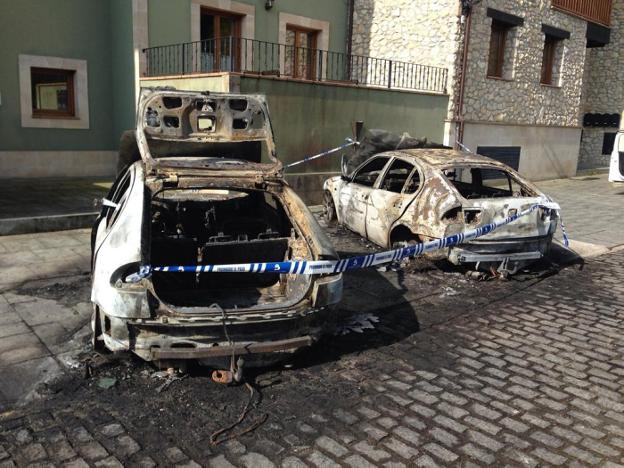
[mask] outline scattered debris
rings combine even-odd
[[[109,389],[113,387],[117,384],[117,379],[112,377],[102,377],[98,380],[97,385],[98,387],[104,389]]]
[[[158,393],[162,393],[164,391],[169,388],[170,385],[177,381],[179,381],[183,380],[188,377],[188,373],[181,376],[172,375],[170,374],[166,381],[160,386],[156,389]]]
[[[380,321],[378,317],[374,315],[369,313],[359,314],[352,317],[346,322],[340,325],[337,329],[335,333],[336,336],[346,335],[352,332],[359,333],[363,333],[364,330],[375,329],[374,324]]]
[[[253,387],[248,383],[246,381],[245,386],[250,392],[249,398],[239,418],[236,422],[213,433],[210,437],[211,445],[216,446],[227,441],[251,432],[262,425],[268,418],[268,413],[264,413],[258,418],[248,427],[240,432],[234,433],[220,439],[218,438],[222,435],[230,431],[244,421],[251,408],[250,407],[254,401],[255,392]],[[253,403],[253,407],[254,409],[258,403]]]

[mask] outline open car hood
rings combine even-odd
[[[174,172],[223,173],[230,176],[238,174],[247,176],[251,173],[262,175],[276,174],[282,171],[282,165],[276,156],[270,117],[264,96],[174,90],[166,88],[142,88],[137,110],[136,139],[140,154],[149,172]]]

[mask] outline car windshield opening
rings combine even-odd
[[[501,169],[486,167],[452,167],[442,170],[443,174],[454,186],[464,198],[469,199],[506,198],[513,198],[534,196],[535,194],[521,183],[507,171]]]

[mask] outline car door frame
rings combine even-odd
[[[339,205],[341,210],[340,217],[343,223],[350,229],[366,238],[366,222],[367,200],[371,192],[376,189],[381,178],[385,173],[389,164],[393,157],[383,153],[380,153],[369,158],[358,166],[349,177],[341,186],[338,196]],[[383,158],[387,159],[378,176],[373,185],[369,187],[353,182],[362,169],[374,160]],[[354,209],[359,205],[362,207],[360,211]]]
[[[368,239],[384,247],[390,247],[390,233],[394,226],[402,217],[421,191],[422,190],[424,178],[422,169],[416,162],[409,158],[398,156],[393,156],[390,162],[385,169],[376,182],[376,189],[367,200],[366,230]],[[397,159],[413,166],[406,179],[400,192],[393,192],[381,189],[381,184],[388,174],[392,166]],[[387,215],[393,212],[385,205],[391,200],[393,206],[395,215],[380,222],[380,226],[376,229],[371,229],[372,221],[372,217],[376,211]],[[419,174],[420,183],[418,188],[414,193],[410,194],[404,193],[409,183],[412,179],[415,173]],[[376,207],[376,201],[380,206]]]

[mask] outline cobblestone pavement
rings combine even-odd
[[[211,433],[236,421],[249,396],[245,387],[218,387],[199,369],[159,393],[162,383],[147,365],[132,359],[113,361],[94,370],[95,376],[85,379],[76,371],[47,389],[47,397],[22,409],[5,411],[0,417],[0,467],[17,465],[120,466],[311,466],[588,465],[615,466],[624,461],[624,321],[624,253],[617,253],[548,275],[529,276],[510,282],[474,283],[429,261],[398,272],[363,271],[349,277],[347,309],[365,317],[375,328],[328,339],[291,362],[287,368],[278,367],[247,376],[258,392],[250,413],[234,432],[262,423],[257,429],[216,446],[210,444]],[[336,243],[355,250],[363,248],[347,234],[336,233]],[[116,385],[107,389],[99,388],[103,377],[116,378]]]

